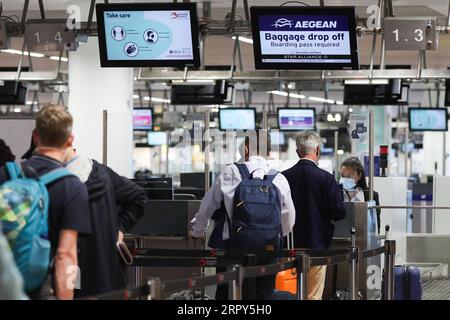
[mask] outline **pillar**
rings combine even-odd
[[[108,110],[107,159],[107,165],[120,174],[127,177],[131,177],[133,172],[132,165],[132,145],[133,141],[132,120],[133,96],[133,68],[100,68],[100,62],[98,41],[97,37],[90,37],[87,43],[81,43],[78,50],[69,54],[69,109],[74,119],[74,125],[73,132],[75,137],[74,145],[78,153],[102,162],[103,138],[103,110]]]

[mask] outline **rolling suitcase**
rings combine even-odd
[[[407,266],[395,266],[394,271],[394,300],[422,300],[422,287],[420,275],[420,271],[417,267]]]
[[[276,277],[275,288],[278,291],[283,292],[287,291],[294,295],[298,294],[297,293],[297,274],[296,269],[290,269],[279,272]],[[293,234],[292,232],[287,235],[287,247],[289,250],[294,248]]]

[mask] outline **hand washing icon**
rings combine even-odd
[[[130,42],[125,45],[124,50],[127,56],[132,57],[136,56],[139,52],[139,48],[138,48],[137,44],[133,43],[134,42]]]

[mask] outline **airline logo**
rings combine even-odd
[[[179,12],[174,11],[170,13],[170,14],[171,19],[185,19],[189,17],[189,12],[183,11],[182,12],[178,11]]]
[[[275,27],[276,28],[283,28],[287,26],[290,28],[292,28],[293,21],[285,18],[279,18],[281,19],[276,20],[274,24],[271,25]]]

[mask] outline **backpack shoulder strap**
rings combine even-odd
[[[270,182],[274,182],[273,181],[279,172],[277,170],[271,169],[270,169],[266,176],[265,175],[264,179]]]
[[[11,180],[15,180],[23,176],[22,171],[18,164],[14,162],[7,162],[5,165],[6,170]]]
[[[235,163],[235,164],[239,171],[242,177],[242,180],[248,179],[250,177],[250,173],[245,163]]]
[[[71,176],[75,176],[75,175],[66,169],[62,168],[58,168],[40,177],[40,181],[44,184],[46,185],[51,183],[64,177]]]

